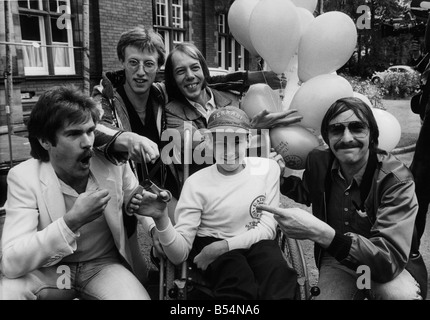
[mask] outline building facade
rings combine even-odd
[[[44,90],[55,85],[68,83],[83,87],[85,83],[91,88],[100,81],[102,72],[121,69],[116,53],[116,44],[122,32],[138,25],[154,28],[164,37],[167,53],[177,43],[184,41],[193,42],[204,54],[210,67],[218,67],[232,71],[237,70],[257,70],[257,63],[241,45],[235,41],[229,30],[227,20],[229,8],[234,0],[90,0],[1,0],[0,5],[0,71],[4,76],[0,82],[0,134],[7,131],[6,97],[8,92],[11,96],[10,115],[12,129],[17,130],[24,126],[25,120],[38,96]],[[5,88],[8,67],[7,48],[8,46],[12,63],[12,88]],[[8,35],[6,21],[10,21]]]

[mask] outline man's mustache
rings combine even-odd
[[[356,141],[355,142],[349,143],[345,143],[341,142],[335,145],[334,147],[336,151],[342,149],[358,148],[362,148],[363,146],[364,145],[360,142]]]
[[[88,149],[88,150],[82,153],[80,157],[79,155],[78,161],[81,161],[82,159],[89,158],[93,157],[95,154],[95,153],[93,149]]]

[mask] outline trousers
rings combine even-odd
[[[118,257],[113,257],[109,256],[84,262],[58,264],[53,266],[40,268],[24,276],[15,279],[11,279],[4,277],[0,280],[0,300],[71,300],[77,298],[88,300],[150,300],[150,297],[145,288],[127,267],[123,265]]]
[[[279,246],[275,240],[263,240],[254,244],[248,249],[238,249],[232,250],[220,256],[208,266],[203,275],[208,278],[215,299],[226,300],[290,300],[294,299],[297,283],[297,276],[295,270],[289,267],[283,257]],[[193,244],[193,248],[190,254],[190,258],[194,258],[205,246],[220,239],[209,237],[196,237]]]
[[[343,265],[333,257],[326,254],[323,258],[321,264],[318,285],[320,289],[320,294],[314,300],[362,300],[366,298],[372,300],[422,300],[420,293],[420,286],[407,270],[405,269],[394,279],[386,283],[379,283],[371,280],[369,289],[360,289],[357,283],[360,274]]]

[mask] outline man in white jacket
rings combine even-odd
[[[137,266],[139,252],[130,248],[123,222],[123,202],[129,200],[139,183],[128,165],[116,166],[92,152],[95,127],[102,113],[95,102],[72,87],[55,87],[45,92],[33,108],[28,125],[28,131],[32,158],[12,168],[8,175],[8,194],[5,206],[6,214],[2,240],[1,270],[4,276],[0,281],[0,299],[72,299],[76,297],[86,299],[150,299],[149,295],[134,273],[147,272],[143,266]]]

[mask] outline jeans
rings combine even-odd
[[[396,278],[386,283],[378,283],[371,280],[370,290],[357,288],[357,278],[361,275],[343,265],[333,257],[325,255],[321,264],[318,285],[320,289],[320,294],[314,300],[362,300],[366,298],[372,300],[422,300],[420,293],[420,288],[418,284],[408,271],[404,269]]]
[[[135,276],[121,262],[118,258],[109,256],[84,262],[74,263],[60,263],[53,266],[41,268],[19,278],[11,279],[4,277],[0,281],[0,300],[66,300],[78,298],[92,300],[150,300],[150,297],[146,290]],[[68,274],[70,274],[70,281],[68,281]]]

